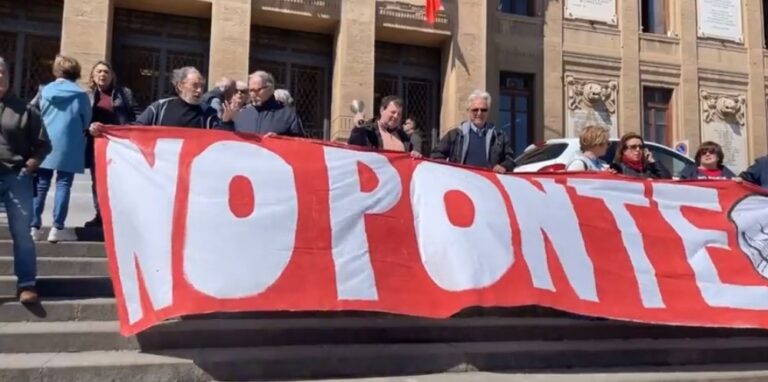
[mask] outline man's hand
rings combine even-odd
[[[104,124],[98,122],[94,122],[93,124],[92,122],[88,129],[90,134],[95,137],[98,137],[103,135],[105,130],[106,129]]]
[[[507,172],[506,168],[500,165],[495,165],[492,169],[492,171],[496,173],[503,174],[507,173]]]
[[[222,116],[221,118],[223,122],[228,122],[232,121],[239,111],[239,106],[234,102],[226,101],[222,103]]]
[[[275,137],[278,135],[276,133],[272,132],[268,132],[262,136],[264,137],[262,138],[266,138]]]
[[[744,180],[740,177],[735,177],[731,179],[733,180],[733,181],[737,183],[743,183]]]
[[[31,158],[26,161],[26,165],[25,170],[26,168],[27,173],[33,173],[38,170],[40,165],[40,161],[39,160],[34,158]]]
[[[419,159],[423,158],[423,155],[420,153],[416,151],[411,151],[410,154],[411,158],[415,159]]]

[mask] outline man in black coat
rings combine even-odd
[[[757,159],[753,165],[752,165],[746,170],[740,174],[741,178],[749,182],[762,187],[768,189],[768,156],[764,156]]]
[[[248,81],[251,104],[239,111],[234,119],[234,131],[264,135],[270,134],[303,137],[304,133],[301,121],[294,108],[283,104],[274,98],[275,82],[272,75],[263,71],[257,71],[250,75]]]
[[[497,173],[511,172],[515,168],[514,155],[510,140],[501,130],[496,128],[493,124],[487,121],[492,98],[487,92],[476,90],[469,96],[467,109],[469,118],[458,127],[446,133],[432,152],[432,158],[447,160],[451,162],[490,169]]]

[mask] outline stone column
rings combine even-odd
[[[640,25],[639,21],[640,11],[637,0],[620,0],[620,16],[622,52],[620,83],[619,89],[618,128],[619,136],[629,132],[641,133],[641,123],[642,119],[641,104],[640,68],[639,59],[640,46],[639,37]]]
[[[90,70],[97,61],[109,59],[111,52],[113,5],[113,0],[64,0],[62,35],[61,40],[61,52],[77,59],[81,65],[82,69],[81,83],[87,83]]]
[[[341,0],[340,22],[335,38],[335,58],[333,72],[331,112],[331,140],[346,140],[352,127],[352,114],[349,108],[353,100],[361,100],[366,104],[365,115],[371,117],[376,106],[373,105],[374,89],[375,46],[376,18],[376,2],[371,0]]]
[[[677,105],[676,109],[681,117],[677,119],[682,125],[677,128],[676,140],[689,140],[689,152],[695,152],[701,141],[701,135],[700,124],[701,116],[699,88],[697,18],[696,0],[681,0],[674,3],[681,7],[677,13],[679,15],[681,60],[681,78]]]
[[[484,0],[452,0],[444,2],[444,8],[448,15],[451,32],[451,40],[443,47],[444,71],[444,83],[442,95],[442,104],[440,130],[441,135],[458,125],[462,120],[466,119],[466,100],[470,93],[476,89],[486,90],[488,86],[488,74],[486,64],[489,56],[488,51],[488,3]]]
[[[753,160],[768,153],[768,138],[766,128],[766,103],[764,53],[763,16],[760,0],[746,0],[743,8],[745,41],[748,52],[749,87],[747,97],[747,127],[749,143],[749,159]]]
[[[564,106],[563,49],[563,1],[545,1],[544,16],[545,14],[543,54],[544,62],[543,78],[544,96],[538,99],[543,99],[546,104],[544,108],[544,140],[565,136]]]
[[[214,0],[212,4],[211,36],[208,80],[209,88],[213,87],[218,79],[225,76],[240,80],[246,80],[249,68],[250,39],[251,25],[251,0]]]

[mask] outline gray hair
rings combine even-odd
[[[477,99],[481,99],[487,102],[489,108],[491,107],[492,99],[491,95],[488,92],[480,90],[475,90],[469,95],[468,99],[468,103],[470,104]]]
[[[175,89],[178,89],[179,85],[191,74],[197,74],[203,77],[199,70],[192,66],[188,66],[173,70],[171,82]]]
[[[275,81],[273,76],[269,73],[265,71],[254,71],[249,77],[249,81],[254,78],[260,78],[263,86],[265,86],[271,89],[275,89]]]
[[[289,106],[293,106],[294,104],[294,100],[289,91],[284,89],[278,89],[274,91],[274,95],[275,99],[284,105]]]
[[[236,88],[236,81],[228,77],[223,77],[216,83],[216,87],[217,87],[221,90],[226,93],[229,90]]]

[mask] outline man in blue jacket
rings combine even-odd
[[[740,174],[740,177],[746,181],[762,187],[768,189],[768,156],[764,156],[757,159],[754,164],[745,171]]]
[[[263,135],[270,134],[303,137],[304,133],[301,121],[294,108],[283,104],[274,98],[275,82],[272,75],[263,71],[257,71],[250,75],[248,81],[251,104],[239,111],[234,119],[234,131]]]

